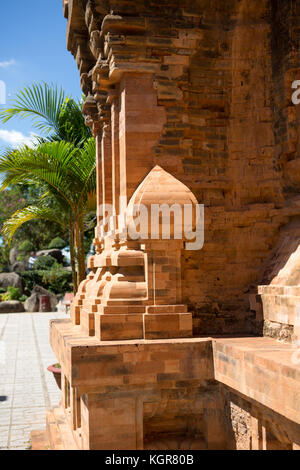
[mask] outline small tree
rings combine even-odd
[[[25,240],[19,244],[18,249],[23,252],[28,253],[35,250],[33,243],[28,240]]]
[[[67,246],[67,242],[61,238],[60,237],[56,237],[49,243],[48,248],[51,249],[63,249]]]
[[[11,218],[4,223],[3,234],[10,241],[16,230],[26,222],[38,219],[44,219],[58,224],[64,229],[68,228],[70,244],[70,254],[73,277],[73,282],[75,293],[79,284],[85,277],[84,230],[84,220],[86,212],[91,209],[95,210],[96,188],[96,158],[95,143],[90,130],[85,125],[81,110],[81,104],[67,97],[63,91],[45,84],[38,85],[34,84],[18,94],[16,100],[11,108],[0,112],[0,117],[5,122],[15,116],[26,117],[31,116],[36,127],[45,134],[39,139],[32,149],[25,145],[19,149],[5,151],[0,160],[0,171],[3,175],[1,190],[20,183],[38,187],[42,195],[36,203],[15,212]]]
[[[35,270],[47,270],[51,268],[56,262],[55,258],[51,256],[47,255],[43,256],[38,257],[34,263],[33,268]]]

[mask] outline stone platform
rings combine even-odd
[[[69,320],[55,320],[51,326],[51,344],[63,367],[63,408],[50,411],[47,418],[48,439],[51,448],[104,449],[132,450],[137,449],[263,449],[295,449],[299,446],[300,412],[300,402],[297,398],[300,379],[300,365],[293,364],[294,347],[268,338],[202,338],[167,340],[143,340],[111,342],[101,342],[93,337],[83,337],[81,327],[74,327]],[[244,434],[238,421],[242,416],[247,424]]]

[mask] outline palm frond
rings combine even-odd
[[[92,137],[91,129],[85,125],[85,121],[82,112],[82,108],[81,103],[76,101],[72,99],[67,99],[62,107],[61,112],[59,116],[59,130],[57,134],[53,136],[53,138],[62,139],[66,141],[72,142],[79,148],[83,147],[86,140]]]
[[[29,206],[17,211],[4,223],[1,231],[6,241],[10,244],[15,233],[18,229],[20,227],[26,222],[38,219],[42,219],[47,220],[60,225],[64,228],[66,227],[66,222],[67,218],[57,211],[48,207],[38,206]]]
[[[72,161],[76,159],[78,151],[73,145],[62,141],[62,142],[45,143],[40,145],[35,149],[24,146],[18,150],[10,151],[6,151],[0,158],[0,171],[3,175],[0,190],[2,190],[13,184],[24,182],[31,184],[41,184],[42,181],[53,194],[57,193],[71,205],[74,205],[74,199],[72,195],[81,187],[81,183],[76,174],[72,169]]]
[[[36,83],[26,87],[17,94],[15,99],[12,103],[10,108],[7,108],[0,111],[0,121],[4,123],[16,116],[23,118],[31,117],[33,121],[34,126],[41,131],[48,133],[59,130],[59,117],[64,104],[67,98],[64,91],[56,86],[50,85],[44,82],[40,84]]]
[[[79,196],[79,200],[85,200],[88,194],[96,191],[96,166],[97,168],[96,159],[96,145],[95,140],[92,138],[87,140],[84,147],[80,152],[80,161],[76,168],[80,176],[82,183],[82,187]]]

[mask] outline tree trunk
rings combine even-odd
[[[86,277],[86,270],[85,255],[84,236],[84,219],[83,212],[82,212],[79,217],[79,221],[80,239],[80,249],[81,247],[80,255],[80,259],[81,271],[83,274],[83,281]]]
[[[75,239],[77,263],[78,282],[78,286],[85,279],[86,275],[85,271],[84,252],[84,247],[82,247],[82,240],[80,227],[81,223],[81,217],[80,215],[76,215],[75,220]]]
[[[73,285],[73,290],[75,295],[76,295],[78,288],[78,283],[76,265],[76,259],[74,243],[74,227],[71,221],[70,224],[69,234],[70,238],[70,261],[72,269]]]

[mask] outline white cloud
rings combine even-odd
[[[0,140],[4,141],[7,144],[11,145],[12,147],[16,147],[24,144],[29,146],[30,148],[33,144],[35,134],[31,132],[29,136],[26,136],[21,132],[14,130],[6,130],[0,129]]]
[[[0,61],[0,68],[7,68],[11,66],[16,64],[16,61],[13,59],[11,59],[7,61]]]

